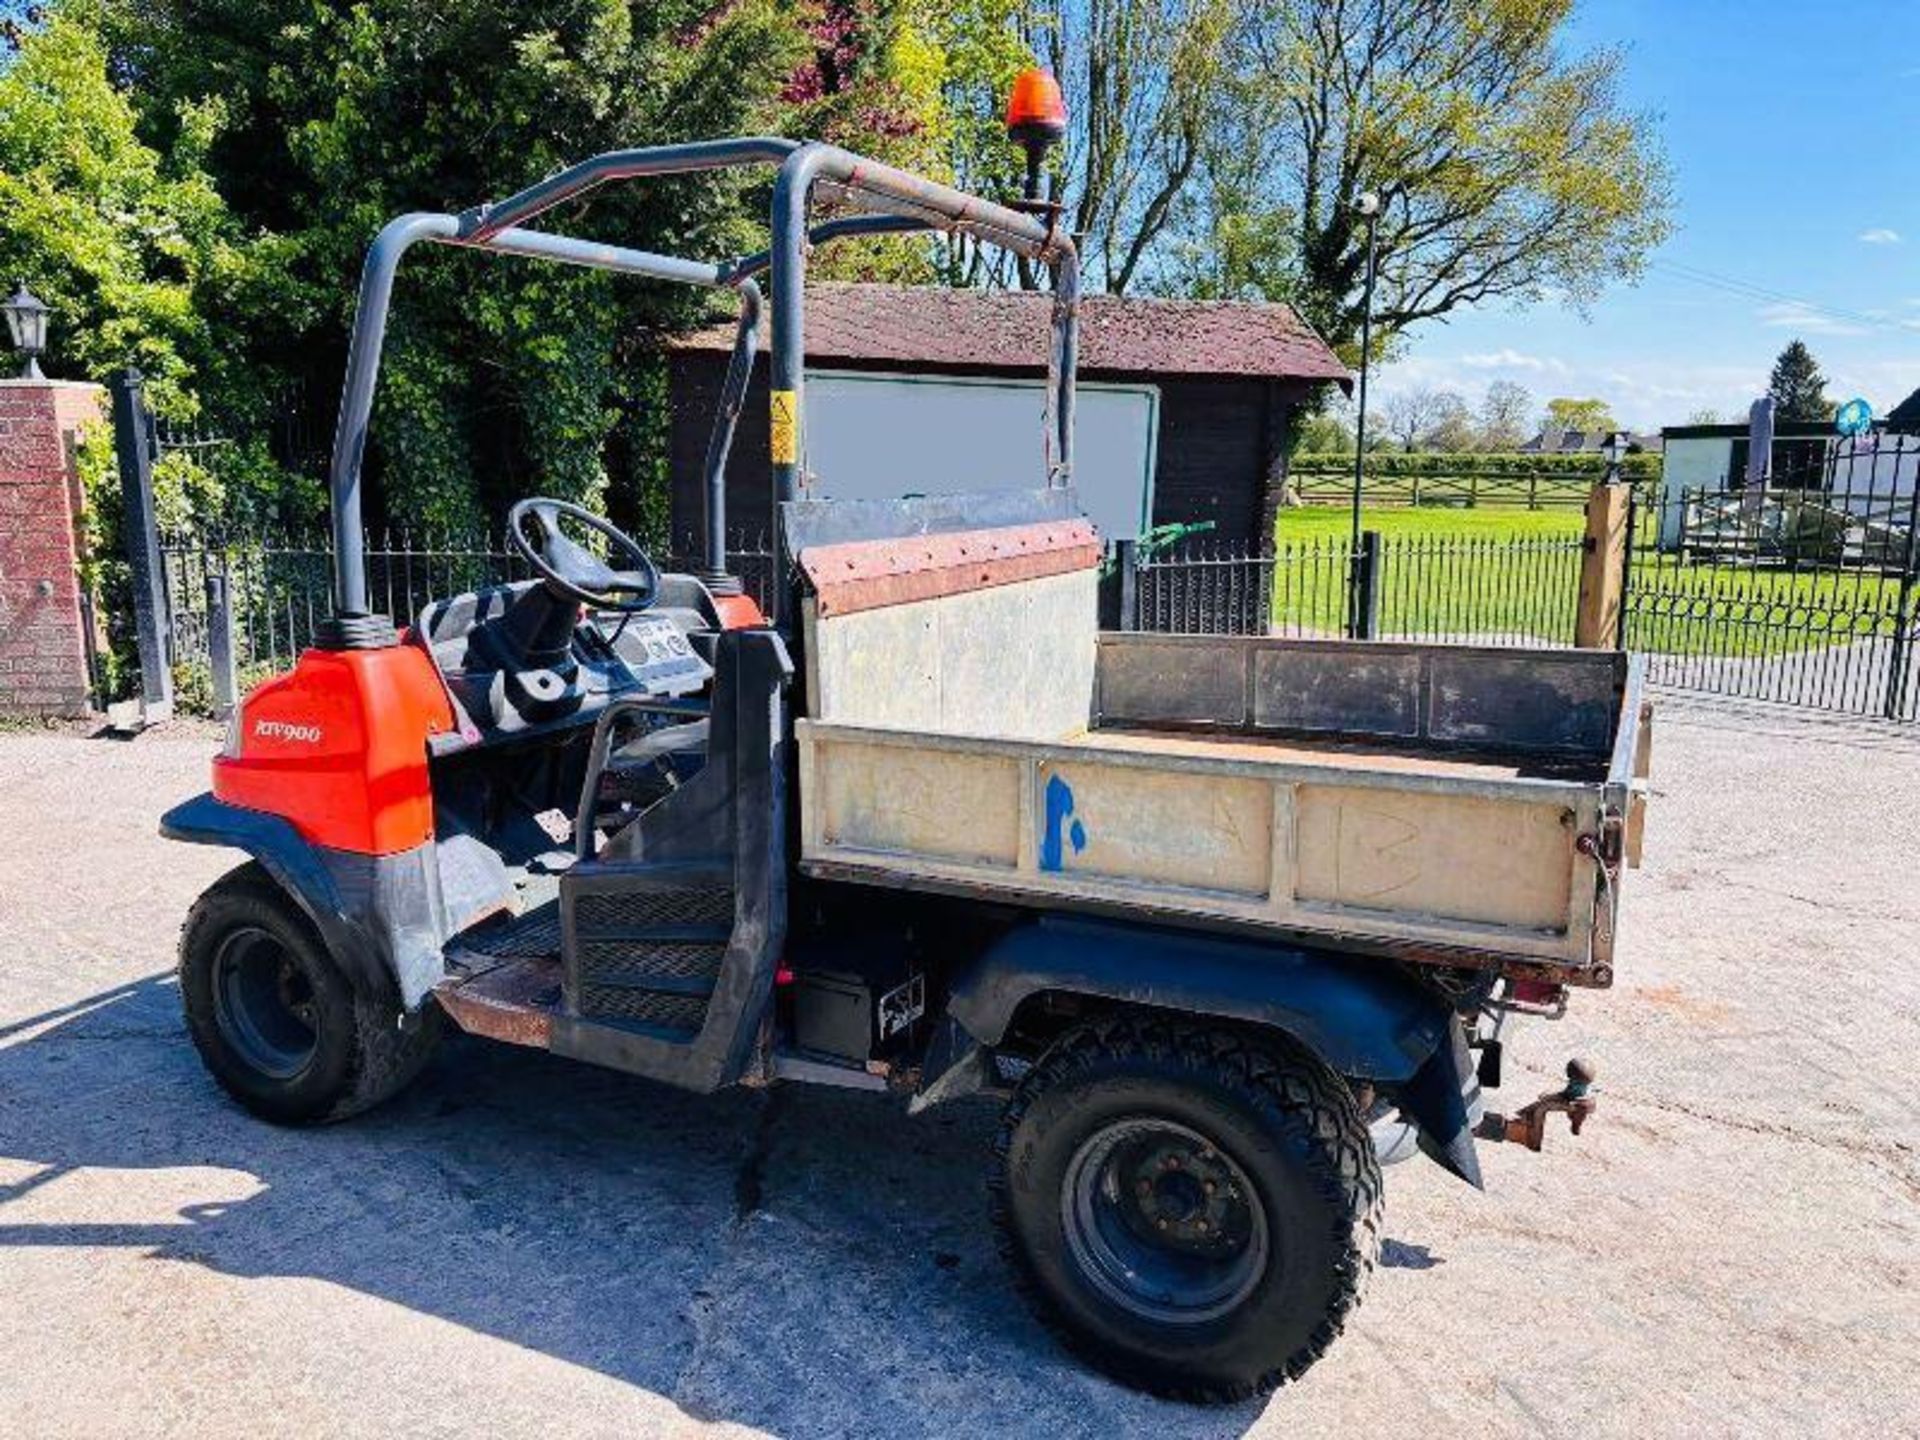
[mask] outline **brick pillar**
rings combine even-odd
[[[90,688],[78,569],[82,497],[74,458],[82,428],[102,419],[104,390],[93,384],[39,380],[0,380],[0,714],[66,716],[88,712]]]

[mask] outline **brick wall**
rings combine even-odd
[[[89,709],[89,686],[80,591],[76,564],[81,496],[73,456],[80,429],[103,416],[103,391],[97,386],[67,382],[0,380],[0,715],[77,715]]]

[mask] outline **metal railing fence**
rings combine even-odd
[[[290,666],[331,610],[332,548],[326,532],[294,534],[260,531],[224,535],[194,534],[161,537],[160,552],[167,606],[166,631],[169,658],[175,666],[205,665],[211,654],[208,579],[223,576],[233,624],[235,662],[245,670],[281,669]],[[369,595],[374,605],[400,625],[409,624],[430,601],[486,586],[529,579],[532,571],[499,534],[464,535],[369,531],[366,540]],[[749,593],[764,605],[771,589],[773,553],[764,535],[741,531],[730,538],[730,564]],[[673,569],[692,569],[693,561],[675,557],[666,563]]]
[[[1898,720],[1920,720],[1920,436],[1871,432],[1857,437],[1780,442],[1764,485],[1732,483],[1636,492],[1624,611],[1626,646],[1649,653],[1651,680],[1687,690]]]
[[[1127,628],[1176,633],[1281,635],[1330,638],[1346,634],[1355,585],[1370,588],[1360,607],[1372,619],[1373,638],[1428,639],[1502,645],[1572,644],[1583,546],[1580,535],[1542,537],[1383,537],[1371,542],[1371,566],[1356,566],[1350,540],[1322,538],[1280,545],[1269,551],[1245,542],[1191,539],[1137,562],[1134,613],[1121,619]]]

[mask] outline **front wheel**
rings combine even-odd
[[[178,975],[186,1023],[204,1065],[225,1090],[251,1112],[281,1124],[313,1124],[345,1118],[389,1098],[419,1073],[431,1055],[439,1034],[437,1010],[406,1016],[392,999],[360,993],[338,966],[305,916],[264,869],[249,863],[220,880],[197,900],[182,931]]]
[[[1235,1031],[1125,1015],[1069,1033],[1032,1068],[1006,1109],[996,1140],[989,1183],[996,1226],[1017,1278],[1044,1320],[1072,1349],[1119,1380],[1172,1398],[1222,1403],[1257,1395],[1305,1372],[1339,1333],[1376,1261],[1382,1208],[1380,1174],[1368,1130],[1344,1082],[1310,1055]]]

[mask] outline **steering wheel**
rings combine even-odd
[[[636,541],[603,518],[579,506],[550,498],[534,497],[518,502],[508,514],[507,534],[510,545],[529,564],[550,590],[598,609],[622,613],[639,613],[654,605],[661,578],[657,566]],[[617,569],[568,536],[560,525],[563,517],[608,540],[610,561],[629,560],[632,568]]]

